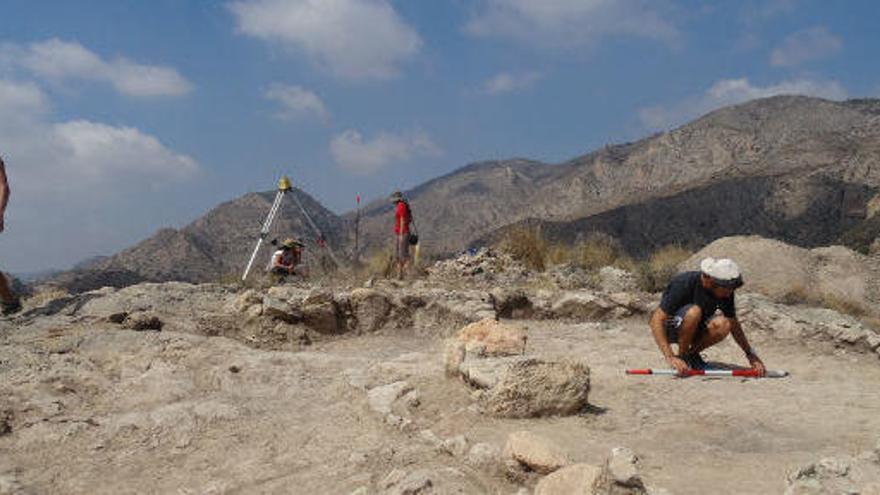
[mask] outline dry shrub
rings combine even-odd
[[[648,292],[657,292],[663,290],[673,276],[677,274],[679,265],[691,256],[692,252],[678,245],[669,245],[663,247],[656,251],[647,259],[637,265],[638,282],[641,289]]]
[[[836,311],[840,313],[863,319],[870,313],[869,309],[864,307],[861,303],[840,295],[827,293],[819,293],[802,285],[796,285],[791,288],[785,293],[777,299],[781,303],[790,305],[799,304],[822,307]]]
[[[386,278],[390,276],[394,269],[394,257],[389,250],[378,249],[370,252],[360,260],[364,263],[360,266],[359,274],[367,278]]]
[[[545,258],[545,264],[550,265],[558,265],[572,263],[576,258],[576,251],[572,246],[561,243],[555,243],[548,246]]]
[[[597,270],[606,266],[614,266],[625,269],[632,269],[634,264],[632,260],[626,253],[618,241],[612,237],[598,233],[594,233],[585,240],[579,243],[575,248],[576,254],[575,262],[580,266],[589,270]]]
[[[47,304],[52,301],[66,297],[70,295],[69,291],[61,287],[50,285],[37,287],[30,296],[25,299],[24,304],[33,308],[45,306]]]
[[[539,228],[532,228],[520,226],[509,230],[498,244],[499,249],[503,250],[516,260],[520,262],[528,268],[534,271],[543,271],[545,268],[545,262],[548,252],[548,244]]]

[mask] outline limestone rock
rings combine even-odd
[[[395,480],[390,484],[386,482],[388,495],[416,495],[429,493],[433,484],[431,477],[431,473],[427,470],[419,470],[400,476],[401,471],[397,470],[391,473],[400,478]]]
[[[530,359],[522,356],[516,356],[496,358],[490,358],[470,357],[474,354],[466,352],[465,357],[459,368],[460,376],[464,381],[473,386],[482,389],[491,389],[497,385],[501,379],[508,371],[512,364],[524,362]]]
[[[463,435],[457,435],[457,436],[445,439],[442,443],[443,449],[454,456],[461,457],[467,453],[467,438]]]
[[[456,339],[448,339],[445,344],[444,349],[444,367],[447,377],[458,377],[460,374],[460,365],[464,362],[466,353],[466,344]]]
[[[392,305],[387,294],[377,290],[364,288],[357,288],[351,292],[351,300],[352,312],[356,322],[356,327],[358,331],[365,332],[372,332],[381,329],[387,322],[392,309]]]
[[[232,310],[239,313],[244,313],[252,306],[256,304],[261,304],[263,299],[257,291],[253,289],[248,289],[236,297],[232,304]]]
[[[638,472],[636,455],[629,449],[624,447],[618,447],[613,449],[602,470],[601,475],[595,486],[596,492],[605,495],[647,495],[647,490]]]
[[[478,343],[483,345],[483,354],[487,356],[502,356],[524,354],[527,339],[525,331],[517,326],[501,323],[493,318],[488,318],[468,325],[461,329],[454,337],[458,340],[470,344]]]
[[[500,417],[521,418],[576,414],[584,409],[587,403],[590,386],[590,370],[584,364],[567,361],[555,362],[548,362],[537,359],[524,359],[510,364],[496,385],[486,394],[485,409],[489,414]]]
[[[266,295],[262,301],[262,309],[261,314],[267,317],[278,320],[290,323],[295,323],[302,320],[302,314],[295,310],[286,300]]]
[[[534,495],[593,495],[599,492],[594,491],[594,486],[599,480],[602,470],[598,467],[592,465],[581,463],[563,467],[543,478],[539,481],[535,488]]]
[[[547,439],[527,431],[517,431],[509,435],[502,454],[509,475],[514,479],[520,479],[532,472],[543,475],[549,474],[566,465],[570,462],[567,456],[557,446]]]
[[[599,271],[599,285],[602,291],[610,293],[625,292],[634,292],[638,291],[638,284],[635,275],[625,270],[611,266],[604,266]]]
[[[468,465],[481,470],[491,473],[499,469],[501,457],[501,451],[497,446],[486,443],[475,443],[468,452],[465,459]]]
[[[392,406],[394,402],[413,389],[411,385],[405,381],[399,381],[390,384],[373,388],[368,393],[368,401],[371,408],[378,413],[385,415],[390,414],[392,410]]]
[[[320,333],[327,334],[336,334],[344,332],[347,328],[342,320],[339,308],[332,294],[328,293],[320,293],[307,297],[302,303],[303,322],[310,328]]]
[[[610,317],[618,317],[627,316],[627,312],[612,300],[594,293],[588,292],[573,292],[568,293],[563,296],[551,306],[550,311],[555,317],[559,318],[579,320],[597,320]]]

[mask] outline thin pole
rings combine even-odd
[[[360,210],[360,202],[361,198],[359,194],[356,197],[356,209],[355,232],[355,243],[353,260],[355,265],[358,265],[359,261],[359,232]]]
[[[733,370],[711,369],[706,370],[690,369],[686,370],[683,374],[679,374],[676,369],[630,369],[626,370],[626,375],[651,375],[674,376],[699,376],[722,377],[762,377],[756,370],[750,369],[737,369]],[[789,376],[789,372],[782,370],[767,370],[763,377],[770,378],[781,378]]]

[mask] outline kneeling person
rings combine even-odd
[[[270,269],[272,273],[283,277],[289,275],[298,275],[305,278],[307,274],[305,267],[301,266],[302,260],[302,250],[303,244],[299,241],[292,238],[285,239],[277,251],[273,254]]]
[[[664,291],[660,304],[651,317],[650,325],[655,341],[668,363],[681,374],[690,369],[704,369],[706,365],[700,352],[722,341],[730,334],[745,353],[751,367],[763,376],[766,370],[763,363],[751,348],[736,315],[734,292],[743,282],[739,268],[733,260],[706,258],[701,262],[700,271],[685,272],[674,276]],[[671,344],[677,344],[678,352],[673,354]],[[718,309],[723,315],[715,315]]]

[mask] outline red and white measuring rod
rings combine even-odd
[[[625,374],[632,375],[654,375],[675,376],[701,376],[724,377],[762,377],[757,371],[752,369],[736,369],[732,370],[718,369],[699,370],[697,369],[689,369],[681,375],[674,369],[628,369]],[[781,378],[789,375],[788,371],[780,370],[767,370],[763,377],[770,378]]]

